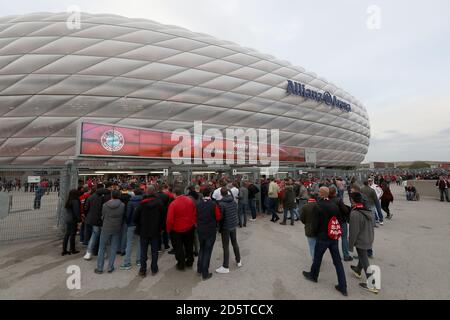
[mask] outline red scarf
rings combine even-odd
[[[306,202],[310,203],[314,203],[318,202],[314,199],[308,199],[308,201]]]
[[[364,207],[364,205],[360,203],[356,203],[353,205],[353,209],[363,209]]]

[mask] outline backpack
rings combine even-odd
[[[338,240],[341,238],[342,234],[342,230],[339,222],[335,215],[330,220],[328,224],[328,237],[333,240]]]

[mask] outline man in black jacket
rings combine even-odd
[[[216,239],[217,225],[221,218],[220,210],[218,204],[211,198],[212,190],[208,187],[202,191],[203,197],[197,205],[197,227],[200,247],[197,266],[197,273],[202,275],[203,280],[207,280],[212,277],[212,273],[209,273],[209,269],[210,261],[214,245]]]
[[[84,257],[85,260],[91,260],[92,256],[97,254],[101,230],[102,222],[102,207],[105,202],[104,200],[104,196],[107,192],[107,191],[102,184],[98,184],[95,193],[88,197],[85,203],[84,211],[87,213],[86,218],[86,224],[92,226],[92,232],[88,246],[87,251]]]
[[[256,208],[256,193],[257,195],[260,191],[257,186],[255,186],[251,181],[248,186],[248,195],[249,207],[251,212],[252,218],[251,217],[250,221],[256,221],[256,215],[257,217]]]
[[[151,256],[152,254],[151,267],[152,275],[155,275],[158,271],[158,250],[163,223],[163,203],[156,195],[156,188],[152,185],[148,185],[147,194],[143,201],[136,208],[134,216],[134,222],[136,226],[136,234],[140,235],[141,257],[141,265],[139,273],[140,276],[145,277],[147,270],[147,261],[148,257],[147,255],[149,244],[151,245]]]
[[[346,278],[339,251],[339,240],[331,239],[328,234],[328,227],[331,219],[335,216],[339,222],[342,222],[342,218],[338,206],[329,199],[329,189],[326,187],[320,187],[319,192],[320,200],[314,210],[314,214],[312,227],[315,234],[317,234],[317,240],[314,255],[314,260],[310,272],[303,271],[304,278],[317,283],[319,275],[320,269],[323,256],[327,249],[329,250],[332,257],[333,263],[335,266],[339,284],[334,287],[345,296],[347,296],[347,291]]]

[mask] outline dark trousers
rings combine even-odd
[[[166,230],[164,230],[161,235],[159,245],[159,250],[161,250],[163,243],[165,247],[167,250],[169,247],[169,236]]]
[[[252,219],[256,219],[256,199],[249,199],[249,207],[251,212],[252,218]]]
[[[246,226],[247,222],[247,215],[246,211],[247,209],[247,204],[238,203],[238,211],[239,225],[240,227],[245,226]]]
[[[209,272],[210,261],[216,238],[216,233],[215,232],[208,234],[199,234],[199,238],[200,248],[198,257],[197,268],[197,272],[202,274],[204,278],[208,276]]]
[[[92,234],[93,229],[91,225],[84,223],[83,222],[84,227],[83,229],[83,225],[80,230],[80,241],[83,241],[83,245],[88,245],[89,243],[90,238]],[[84,236],[82,240],[81,236],[82,232],[84,229],[83,236]]]
[[[224,259],[223,266],[225,268],[229,268],[229,244],[231,238],[231,241],[236,260],[236,262],[240,262],[241,260],[240,252],[239,247],[237,241],[237,233],[236,229],[232,230],[224,230],[221,232],[222,238],[222,243],[224,255]]]
[[[66,223],[66,229],[63,241],[63,252],[66,252],[69,241],[70,239],[70,251],[75,251],[75,240],[77,229],[77,223]]]
[[[34,209],[40,209],[41,205],[41,197],[37,196],[36,196],[34,200]]]
[[[368,257],[368,253],[366,249],[362,249],[356,248],[357,253],[358,255],[358,259],[359,261],[357,267],[358,272],[361,273],[362,270],[364,270],[367,279],[370,275],[367,272],[367,270],[370,265]]]
[[[191,229],[185,232],[181,233],[172,231],[171,236],[172,244],[175,250],[175,255],[177,262],[178,268],[183,268],[187,265],[188,266],[192,266],[194,261],[193,245],[194,241],[194,226]]]
[[[313,263],[311,269],[311,274],[313,278],[317,280],[319,276],[320,268],[323,257],[328,248],[332,257],[333,263],[335,267],[338,279],[338,284],[341,291],[346,291],[347,287],[345,274],[340,255],[339,250],[339,241],[333,240],[329,240],[317,239],[314,254],[314,258]]]
[[[448,189],[439,189],[440,193],[440,201],[444,201],[444,195],[447,202],[448,201],[449,201]]]
[[[158,272],[158,249],[160,241],[158,237],[142,237],[141,235],[140,240],[140,246],[141,250],[140,255],[140,260],[141,264],[140,271],[144,271],[145,273],[147,270],[148,250],[149,244],[151,247],[151,269],[152,273],[154,273]]]
[[[390,208],[389,210],[390,201],[382,200],[381,201],[381,208],[386,212],[389,217],[390,215]]]
[[[263,195],[261,195],[261,212],[263,213],[267,213],[265,212],[269,210],[268,209],[266,205],[266,202],[267,196]]]

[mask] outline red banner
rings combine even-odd
[[[172,132],[168,132],[151,129],[125,127],[121,126],[83,122],[81,126],[81,137],[79,155],[84,156],[102,156],[125,157],[153,158],[158,159],[171,159],[173,148],[180,144],[181,140],[186,139],[193,142],[195,139],[190,135],[183,136],[177,141],[172,141]],[[305,154],[304,149],[297,147],[279,145],[279,161],[288,162],[305,162]],[[212,157],[226,159],[225,153],[230,153],[234,154],[234,158],[237,159],[239,150],[235,147],[229,151],[226,149],[228,140],[223,138],[215,140],[216,144],[222,146],[222,156],[213,153]],[[258,149],[250,150],[248,142],[246,140],[245,155],[247,161],[251,155],[254,159],[260,159],[257,155]],[[201,145],[203,151],[213,151],[210,146],[211,142],[211,137],[203,137]],[[179,157],[189,157],[194,159],[195,151],[194,153],[195,146],[191,145],[190,155],[185,155],[181,152]],[[265,145],[267,151],[269,154],[271,149],[270,145]],[[210,158],[206,153],[203,157]]]

